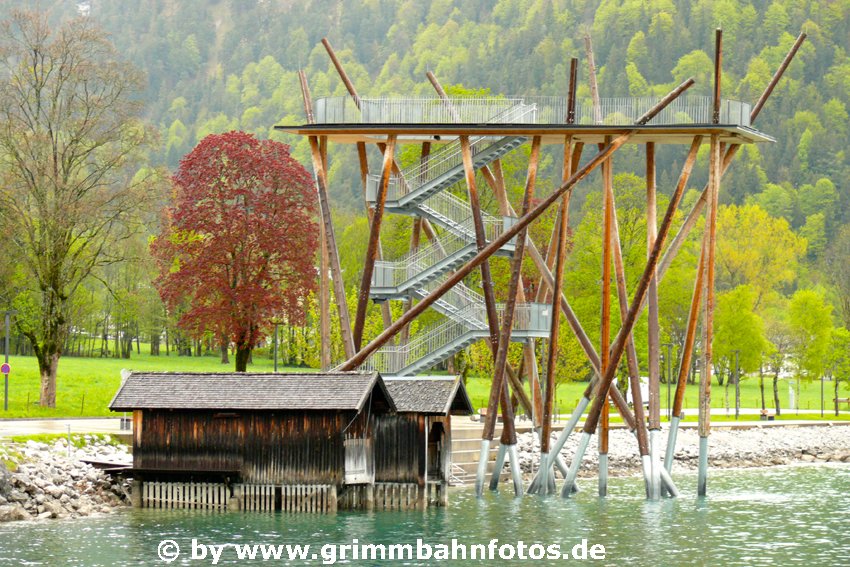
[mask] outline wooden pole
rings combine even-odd
[[[602,123],[602,119],[601,104],[598,89],[595,64],[591,37],[588,29],[585,29],[584,37],[584,41],[589,70],[589,82],[593,107],[594,121],[597,124]]]
[[[372,221],[370,227],[370,233],[362,276],[354,327],[354,347],[359,350],[361,344],[371,284],[375,261],[377,260],[381,226],[394,155],[396,135],[389,134],[384,152],[382,173],[374,210],[372,214]]]
[[[339,314],[343,345],[346,356],[350,358],[355,352],[346,298],[333,226],[329,208],[329,199],[327,193],[327,178],[319,146],[319,142],[316,136],[310,136],[309,140],[315,176],[320,202],[320,209],[322,214],[329,257],[335,298]]]
[[[700,197],[694,205],[673,240],[659,265],[658,275],[662,278],[683,243],[690,233],[707,202],[708,189],[707,184]],[[769,97],[782,77],[806,38],[806,33],[801,33],[781,63],[750,113],[750,124],[754,123]],[[740,148],[740,144],[731,144],[726,150],[722,160],[721,176],[725,173]]]
[[[361,186],[365,209],[370,226],[373,221],[373,212],[367,201],[367,182],[369,169],[367,151],[365,142],[356,142],[361,176]],[[389,302],[385,301],[380,303],[380,308],[384,329],[392,324],[392,317]],[[376,260],[381,261],[383,258],[382,246],[379,238],[378,240]],[[384,143],[384,150],[386,146]]]
[[[661,428],[660,413],[660,335],[657,270],[653,270],[647,294],[648,312],[648,369],[650,452],[650,466],[651,478],[649,496],[653,501],[661,497],[660,460],[660,442],[659,433]],[[656,171],[655,154],[655,144],[649,141],[646,145],[646,193],[647,257],[651,254],[657,234]]]
[[[719,192],[719,181],[722,151],[718,134],[712,134],[710,138],[709,180],[709,209],[706,222],[706,237],[704,241],[704,254],[706,264],[704,268],[704,290],[703,361],[702,371],[700,375],[699,416],[698,430],[699,434],[699,445],[697,491],[699,496],[705,496],[707,489],[708,457],[708,438],[710,433],[711,409],[711,388],[713,343],[713,327],[715,296],[716,232]],[[714,100],[715,116],[719,118],[719,109],[722,78],[722,31],[717,28],[715,38]]]
[[[347,358],[353,356],[354,350],[347,304],[338,253],[330,210],[329,200],[327,192],[326,161],[322,153],[320,140],[315,136],[310,136],[309,140],[314,170],[314,175],[322,218],[322,230],[320,235],[324,244],[323,254],[327,253],[332,277],[335,297],[339,314],[344,351]],[[298,71],[306,117],[311,124],[314,119],[311,96],[304,70]],[[329,305],[327,313],[321,313],[320,317],[327,318],[327,329],[320,323],[323,343],[322,350],[323,359],[321,364],[330,366],[330,336]],[[327,302],[327,291],[325,297],[320,299],[320,311],[323,306],[323,302]],[[324,274],[328,271],[323,269]]]
[[[486,235],[481,216],[480,202],[475,179],[475,171],[468,136],[461,136],[460,141],[470,205],[472,211],[473,223],[476,235],[476,242],[480,256],[487,247]],[[482,439],[492,440],[494,432],[497,414],[497,404],[501,395],[502,401],[503,433],[506,428],[511,442],[515,445],[515,433],[508,419],[513,417],[512,408],[505,398],[505,383],[498,374],[492,381],[488,410],[482,435]],[[499,322],[492,279],[489,267],[489,262],[486,258],[480,264],[486,311],[490,333],[490,344],[495,359],[497,353],[499,341]]]
[[[601,308],[600,365],[604,375],[609,364],[610,334],[610,308],[612,269],[612,241],[613,209],[610,197],[613,193],[612,162],[610,158],[602,165],[603,191],[603,212]],[[601,417],[601,428],[599,438],[599,454],[598,458],[599,472],[599,495],[603,497],[607,495],[607,476],[609,440],[609,407],[608,395],[606,392]],[[605,144],[610,144],[610,137],[606,136]]]
[[[495,370],[494,383],[491,388],[491,397],[498,381],[499,386],[506,383],[504,376],[506,370],[508,350],[510,343],[518,291],[521,286],[521,269],[527,232],[527,228],[518,233],[515,253],[511,263],[511,272],[508,295],[502,316],[501,328],[498,339],[498,345],[495,360]],[[540,136],[534,136],[532,144],[521,214],[526,215],[530,209],[535,187],[541,140]],[[500,444],[507,446],[516,444],[515,430],[513,426],[508,427],[507,418],[503,408],[503,417],[504,425]],[[515,493],[519,495],[522,491],[522,477],[514,479]],[[470,152],[468,168],[472,166]],[[488,426],[491,418],[488,407]],[[495,422],[495,414],[492,418],[493,425]],[[496,476],[499,471],[493,471]]]
[[[616,138],[612,142],[546,198],[542,199],[528,214],[518,219],[516,223],[504,231],[432,292],[413,307],[406,315],[401,317],[359,352],[341,365],[340,370],[352,370],[364,362],[366,358],[392,338],[402,327],[426,309],[438,299],[449,289],[484,262],[544,212],[567,192],[572,190],[576,184],[585,178],[609,156],[615,152],[637,133],[637,129],[624,132]],[[693,85],[693,79],[688,79],[670,92],[639,120],[637,124],[645,124],[685,91]]]
[[[714,72],[715,77],[713,94],[713,124],[719,124],[720,120],[721,92],[722,54],[722,29],[718,28],[715,31],[715,49]]]
[[[658,236],[646,266],[630,303],[630,309],[612,346],[608,366],[605,370],[602,380],[596,389],[596,394],[583,430],[590,435],[594,434],[597,426],[603,403],[615,375],[617,366],[625,348],[626,338],[631,331],[642,309],[651,278],[660,257],[660,252],[670,228],[677,207],[680,201],[693,166],[693,161],[689,160],[685,163],[677,188],[672,196],[663,220],[660,226]]]
[[[330,307],[329,296],[330,292],[329,269],[330,260],[324,222],[320,222],[320,280],[318,301],[319,305],[320,339],[320,363],[322,371],[327,371],[331,365]],[[298,72],[307,124],[314,124],[315,120],[309,88],[304,70]],[[326,156],[323,156],[323,168],[327,168]]]
[[[609,363],[596,386],[594,398],[587,416],[580,441],[566,478],[564,496],[569,496],[570,492],[568,489],[574,482],[590,439],[596,430],[607,395],[610,390],[617,367],[624,351],[627,339],[643,307],[651,276],[655,269],[671,225],[672,221],[690,175],[697,154],[693,150],[686,161],[676,189],[672,196],[663,220],[660,226],[658,236],[643,273],[633,296],[628,313],[624,320],[611,349]],[[701,137],[696,138],[694,144],[698,146]]]

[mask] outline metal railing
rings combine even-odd
[[[510,97],[470,97],[452,98],[447,102],[435,97],[398,97],[360,100],[364,111],[358,110],[351,97],[329,97],[317,99],[314,109],[315,121],[320,124],[384,124],[397,123],[420,124],[438,123],[443,124],[459,123],[534,124],[567,124],[567,99],[563,97]],[[594,124],[625,126],[632,125],[643,114],[660,101],[660,97],[601,98],[599,110],[595,110],[590,100],[577,101],[574,123],[587,125]],[[708,124],[713,123],[713,99],[709,96],[687,95],[675,99],[649,123],[655,125]],[[750,104],[723,98],[720,107],[719,124],[750,127]],[[521,108],[532,109],[515,115],[510,113]]]
[[[472,305],[460,310],[444,321],[428,327],[421,331],[406,344],[401,346],[391,345],[385,346],[375,352],[361,368],[369,371],[376,370],[383,373],[394,374],[415,363],[467,338],[482,338],[488,335],[486,311],[483,302]],[[534,303],[516,304],[512,327],[513,331],[534,332],[548,332],[550,305]],[[476,329],[469,327],[469,319],[478,321],[483,325]],[[505,306],[499,303],[496,308],[501,322]]]
[[[441,238],[429,245],[394,261],[377,261],[375,265],[372,285],[378,287],[396,287],[415,278],[420,274],[432,268],[450,256],[459,252],[464,249],[474,245],[467,236],[451,234]]]

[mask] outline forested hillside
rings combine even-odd
[[[42,0],[54,21],[82,14],[101,23],[122,55],[147,73],[146,116],[162,136],[148,160],[171,169],[207,134],[239,129],[290,143],[301,162],[309,166],[306,142],[273,132],[273,125],[304,123],[297,71],[305,68],[314,97],[346,94],[319,40],[329,38],[361,95],[434,94],[424,74],[431,69],[445,85],[505,94],[564,95],[569,58],[581,59],[579,97],[588,97],[583,35],[592,36],[602,97],[660,95],[688,76],[697,78],[692,94],[710,94],[715,27],[724,29],[723,97],[753,103],[801,30],[809,37],[756,125],[778,141],[744,150],[723,180],[719,288],[732,295],[740,308],[756,313],[763,343],[759,365],[769,353],[789,351],[776,336],[787,336],[795,324],[784,315],[800,289],[812,290],[836,323],[850,328],[850,156],[845,149],[850,146],[850,3],[846,0],[440,0],[367,0],[360,2],[317,0]],[[331,187],[349,286],[355,283],[365,230],[355,152],[331,149]],[[631,214],[640,212],[641,154],[630,150],[619,153],[617,171],[634,170],[616,180],[624,205],[635,202]],[[577,295],[577,309],[593,314],[596,298],[582,298],[582,281],[592,281],[598,267],[584,264],[582,246],[577,244],[568,285]],[[599,204],[584,191],[574,203],[573,230],[578,235],[595,231]],[[674,342],[689,291],[683,274],[680,298],[668,296],[665,335]],[[664,149],[659,158],[659,189],[669,194],[684,156]],[[166,320],[137,324],[160,308],[147,306],[154,296],[133,307],[136,333],[153,334]],[[405,218],[388,224],[384,248],[401,253],[406,248]],[[547,154],[541,174],[544,191],[558,181],[558,158]],[[691,183],[694,189],[706,181],[705,151]],[[4,11],[25,3],[4,1]]]

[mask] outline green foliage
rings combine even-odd
[[[822,293],[815,290],[798,290],[792,297],[789,304],[789,315],[788,319],[792,340],[792,353],[798,375],[802,378],[809,380],[818,379],[823,373],[827,360],[832,332],[831,312],[833,307],[827,303]]]

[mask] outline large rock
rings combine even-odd
[[[27,511],[19,504],[15,503],[0,506],[0,522],[24,520],[30,519],[31,517]]]

